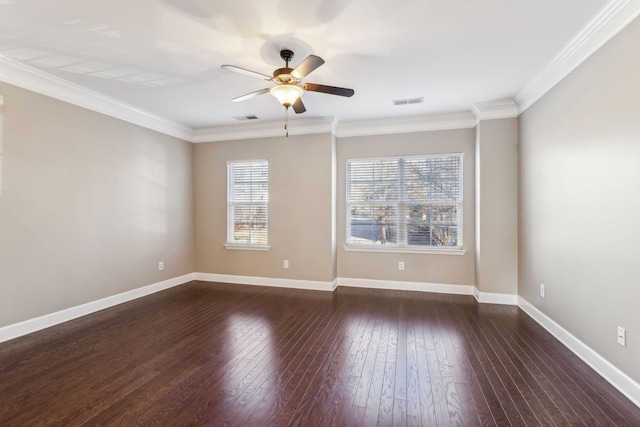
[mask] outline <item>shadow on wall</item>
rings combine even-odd
[[[167,234],[167,194],[168,188],[167,167],[167,157],[166,148],[161,144],[144,144],[144,147],[140,147],[141,155],[137,156],[132,168],[132,197],[136,199],[134,217],[135,229],[155,234]]]

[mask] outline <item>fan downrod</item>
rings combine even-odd
[[[288,49],[283,49],[280,51],[280,55],[282,59],[286,62],[286,66],[288,69],[289,65],[289,62],[293,59],[294,55],[294,52]]]

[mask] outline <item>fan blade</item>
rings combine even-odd
[[[301,99],[302,98],[297,98],[297,99],[292,105],[292,107],[296,114],[300,114],[305,112],[307,110],[306,109]]]
[[[304,84],[304,89],[311,91],[318,92],[346,97],[350,97],[354,95],[354,90],[352,89],[323,85],[311,83]]]
[[[255,77],[269,81],[272,80],[272,76],[268,76],[268,75],[241,68],[236,66],[230,65],[222,65],[221,68],[238,73],[253,77]]]
[[[236,98],[232,99],[233,102],[239,102],[247,100],[269,92],[271,88],[264,88],[266,89],[261,89],[257,91],[252,92]]]
[[[305,60],[297,66],[291,74],[299,79],[304,77],[319,67],[324,64],[325,61],[321,58],[317,56],[313,55],[309,55]]]

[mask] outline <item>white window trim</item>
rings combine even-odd
[[[429,254],[434,255],[453,255],[458,256],[465,255],[468,251],[463,247],[429,247],[421,248],[417,246],[378,245],[354,245],[344,244],[344,250],[348,252],[366,252],[389,253]]]
[[[245,244],[235,243],[225,243],[224,248],[230,250],[242,250],[265,251],[270,251],[270,245],[251,244],[249,243]]]
[[[406,244],[386,245],[345,243],[343,249],[348,252],[400,253],[424,254],[441,255],[452,255],[459,256],[464,255],[468,252],[464,245],[455,247],[419,246],[410,246]],[[459,156],[462,160],[461,192],[464,193],[464,159],[465,153],[460,152],[456,153],[445,153],[422,155],[396,156],[381,157],[353,158],[346,159],[345,166],[345,183],[348,187],[348,165],[349,161],[371,161],[413,159],[438,158],[449,156]],[[346,221],[345,228],[346,230],[345,239],[350,235],[351,225],[349,220],[350,214],[350,207],[347,200],[346,203],[345,217]],[[462,220],[464,223],[464,198],[460,204],[463,214]],[[464,235],[464,226],[461,222],[462,229]]]

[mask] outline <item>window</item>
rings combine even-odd
[[[347,247],[390,250],[405,248],[423,250],[433,248],[463,249],[462,219],[463,207],[462,186],[463,154],[449,154],[428,156],[413,157],[347,160]]]
[[[227,198],[228,202],[227,225],[227,247],[233,247],[263,249],[268,248],[268,200],[269,172],[268,161],[264,160],[254,161],[227,162]]]

